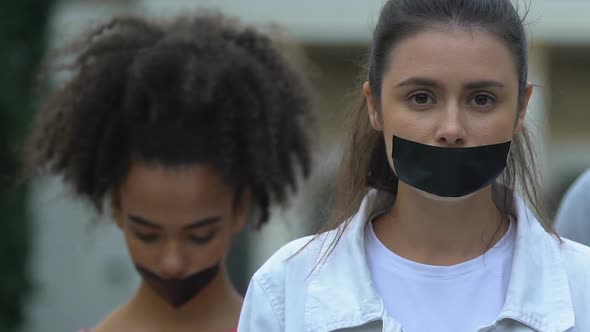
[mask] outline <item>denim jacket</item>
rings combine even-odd
[[[373,189],[365,197],[358,212],[351,220],[331,254],[322,259],[331,242],[337,235],[336,231],[324,233],[310,243],[311,237],[296,240],[286,245],[271,257],[253,276],[246,294],[238,328],[238,332],[303,332],[347,331],[352,332],[370,331],[399,332],[404,331],[403,326],[387,313],[381,298],[374,288],[365,257],[364,227],[373,213],[383,209],[382,194]],[[546,232],[521,199],[514,195],[514,213],[517,225],[513,264],[504,306],[496,320],[488,326],[481,326],[480,332],[520,331],[553,332],[590,332],[590,248],[568,240],[561,243],[552,235]]]

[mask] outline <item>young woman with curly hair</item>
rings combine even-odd
[[[286,203],[290,189],[295,190],[300,171],[306,177],[310,167],[306,114],[310,106],[305,82],[284,58],[269,37],[221,16],[210,14],[161,24],[138,18],[117,18],[95,29],[73,49],[72,76],[64,85],[52,94],[37,115],[29,140],[26,161],[28,174],[48,173],[61,175],[77,194],[89,200],[100,213],[109,207],[118,226],[124,234],[131,258],[143,280],[134,297],[107,317],[92,331],[227,331],[236,327],[242,299],[229,280],[224,262],[234,236],[250,221],[256,229],[267,222],[271,205]]]

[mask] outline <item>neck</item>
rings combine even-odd
[[[178,328],[199,326],[202,331],[227,329],[237,326],[240,311],[243,300],[229,280],[223,263],[215,278],[193,298],[188,302],[179,308],[174,308],[166,302],[146,283],[142,282],[135,296],[128,305],[129,309],[150,322],[155,326],[162,326],[169,330],[173,327]]]
[[[496,243],[505,233],[507,229],[507,223],[502,222],[506,219],[493,202],[491,185],[467,197],[459,199],[438,199],[424,194],[400,181],[395,203],[390,211],[376,219],[373,225],[377,236],[384,245],[397,254],[408,259],[418,262],[431,265],[453,265],[479,256]]]

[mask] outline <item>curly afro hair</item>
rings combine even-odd
[[[235,189],[238,197],[244,189],[249,189],[260,214],[254,225],[258,228],[268,220],[271,202],[285,203],[289,188],[295,192],[299,170],[306,177],[310,170],[310,154],[306,128],[310,103],[305,82],[284,58],[269,37],[217,14],[208,14],[159,24],[139,18],[117,18],[93,30],[64,55],[75,57],[68,68],[72,70],[72,77],[49,97],[37,115],[26,147],[25,162],[26,173],[30,175],[45,173],[61,174],[77,193],[88,198],[100,213],[107,198],[114,192],[125,178],[134,160],[157,163],[166,167],[175,167],[200,163],[212,164]]]

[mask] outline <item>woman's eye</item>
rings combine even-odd
[[[493,103],[495,100],[494,98],[488,95],[484,94],[478,94],[471,99],[471,102],[476,106],[487,106]]]
[[[417,105],[426,105],[433,104],[434,102],[433,98],[429,95],[425,93],[418,93],[411,96],[409,97],[410,101]]]
[[[199,236],[191,235],[189,238],[191,242],[195,244],[202,245],[207,243],[212,240],[215,234],[215,232],[212,232],[205,236]]]
[[[141,241],[145,242],[146,243],[150,243],[154,242],[158,239],[159,235],[157,234],[151,233],[147,233],[135,232],[135,236]]]

